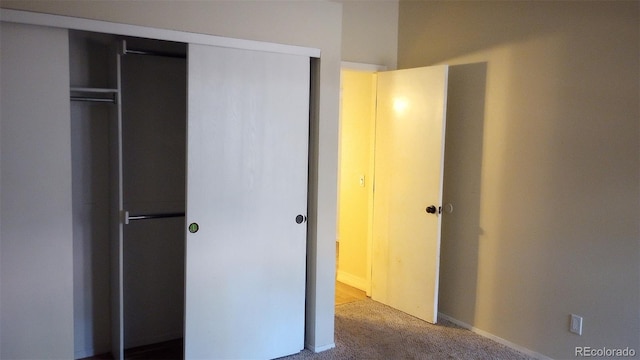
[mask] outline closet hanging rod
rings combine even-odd
[[[143,50],[139,50],[131,49],[127,47],[127,40],[123,39],[120,43],[120,53],[123,55],[131,54],[132,55],[147,55],[164,57],[177,58],[181,58],[186,59],[186,54],[181,54],[169,52],[159,51]]]
[[[186,55],[174,53],[167,52],[153,51],[140,50],[128,49],[125,48],[123,53],[126,55],[128,54],[137,55],[147,55],[163,57],[176,58],[186,59]]]
[[[71,96],[70,99],[72,101],[96,102],[116,103],[115,99],[111,98],[105,98],[87,97],[75,96]]]
[[[129,221],[154,219],[168,218],[185,217],[185,212],[167,213],[146,214],[130,215],[128,211],[124,211],[124,223],[129,225]]]
[[[118,89],[112,88],[104,88],[84,87],[70,87],[70,91],[73,93],[79,93],[100,94],[113,94],[118,93]]]

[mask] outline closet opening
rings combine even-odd
[[[112,357],[139,358],[141,352],[147,355],[160,348],[163,354],[181,358],[184,325],[186,126],[187,44],[79,31],[70,31],[71,114],[74,229],[74,327],[76,359],[112,352]]]

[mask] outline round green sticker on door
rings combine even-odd
[[[191,223],[188,228],[189,232],[194,233],[196,233],[199,229],[199,225],[196,223]]]

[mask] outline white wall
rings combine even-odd
[[[445,201],[454,203],[455,211],[443,219],[440,311],[477,328],[547,356],[560,359],[573,358],[575,346],[640,349],[640,231],[638,221],[640,217],[639,3],[635,1],[543,2],[421,2],[400,2],[400,17],[398,67],[404,68],[444,63],[451,64],[445,173]],[[582,337],[568,332],[570,312],[585,317]]]
[[[309,223],[307,318],[306,341],[308,347],[318,350],[333,347],[334,307],[336,202],[338,131],[338,102],[342,15],[342,4],[320,1],[175,1],[152,2],[130,1],[66,1],[62,2],[40,1],[2,1],[1,7],[87,18],[245,39],[265,41],[318,48],[322,51],[319,69],[320,86],[319,91],[318,121],[312,133]]]

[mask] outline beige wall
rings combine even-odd
[[[316,349],[322,349],[333,344],[334,311],[335,250],[338,129],[338,102],[342,15],[342,4],[320,1],[99,1],[56,1],[2,0],[2,7],[169,29],[319,48],[322,52],[320,64],[319,119],[311,148],[313,159],[311,173],[312,196],[310,200],[309,223],[310,242],[308,258],[309,266],[308,278],[309,290],[307,297],[307,318],[306,341],[309,346]]]
[[[395,69],[397,64],[398,24],[398,0],[339,0],[343,5],[342,38],[342,61],[382,65],[390,69]]]
[[[400,68],[451,63],[445,182],[445,201],[454,203],[454,213],[444,217],[441,260],[440,311],[492,334],[539,353],[559,359],[574,358],[574,346],[621,348],[630,347],[640,352],[639,224],[640,215],[639,102],[639,2],[427,2],[401,1],[398,61]],[[570,312],[585,317],[582,337],[568,332]]]

